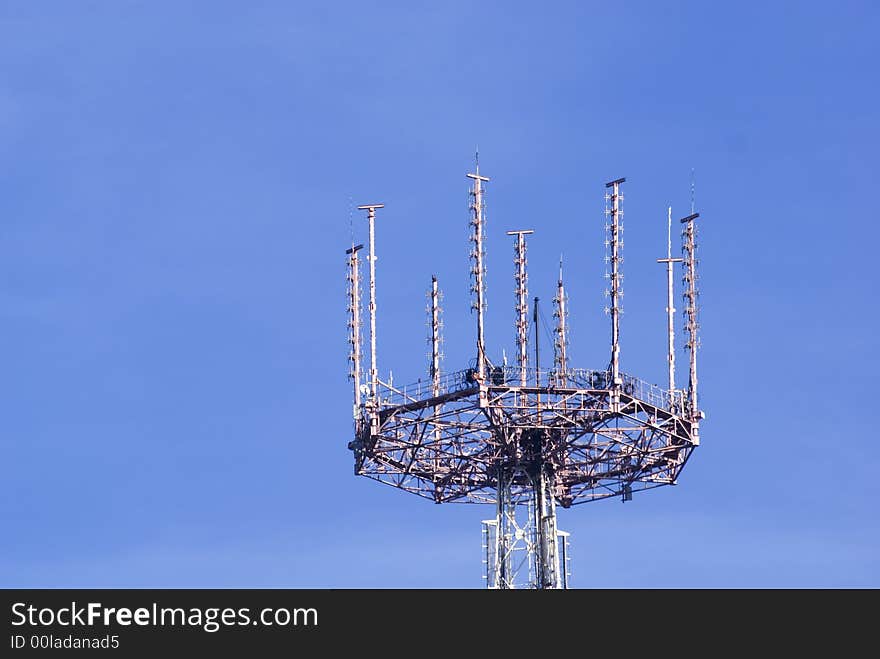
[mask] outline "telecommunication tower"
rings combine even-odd
[[[553,304],[555,323],[552,365],[541,368],[537,328],[539,299],[534,297],[531,316],[536,330],[532,356],[529,350],[529,303],[527,261],[527,229],[507,231],[514,243],[516,365],[491,361],[484,344],[485,288],[485,218],[484,185],[491,179],[480,174],[478,161],[470,190],[471,289],[476,320],[475,358],[468,368],[441,374],[441,295],[436,276],[432,277],[428,298],[429,379],[401,387],[379,379],[376,348],[376,275],[375,230],[377,203],[357,207],[367,212],[368,228],[370,369],[363,373],[360,244],[348,249],[349,376],[353,383],[354,440],[348,444],[354,455],[356,473],[439,502],[493,503],[496,516],[483,522],[483,558],[487,587],[497,589],[526,588],[553,589],[569,587],[568,534],[558,528],[556,509],[615,496],[630,500],[634,492],[674,484],[699,440],[699,425],[704,416],[697,403],[697,214],[683,218],[682,258],[672,258],[671,208],[668,213],[667,256],[657,261],[667,265],[668,387],[649,384],[620,370],[620,332],[622,285],[623,177],[606,183],[607,311],[611,318],[610,361],[599,371],[572,367],[568,360],[569,330],[568,309],[561,262]],[[674,265],[682,262],[689,376],[686,388],[675,388]]]

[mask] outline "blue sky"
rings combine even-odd
[[[480,523],[490,508],[431,503],[353,475],[345,332],[345,247],[366,234],[355,204],[384,201],[377,228],[380,369],[401,382],[424,376],[424,292],[435,272],[445,293],[447,369],[458,370],[472,357],[473,321],[468,311],[466,178],[477,144],[488,185],[488,344],[495,353],[514,344],[510,229],[535,228],[529,244],[531,294],[551,299],[559,253],[565,254],[574,365],[601,369],[608,361],[608,320],[603,314],[603,183],[626,175],[625,308],[622,327],[622,369],[654,382],[664,382],[664,295],[665,208],[687,214],[693,168],[702,223],[702,439],[677,486],[561,511],[560,526],[571,532],[574,586],[880,586],[873,376],[877,371],[876,210],[878,11],[872,3],[557,3],[19,2],[0,6],[0,341],[2,432],[0,586],[189,587],[481,587]]]

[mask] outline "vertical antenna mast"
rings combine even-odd
[[[535,386],[540,387],[540,355],[539,350],[540,340],[538,320],[539,318],[539,311],[538,307],[539,301],[539,297],[536,296],[533,301],[533,321],[535,333]],[[537,394],[537,399],[540,403],[540,394]]]
[[[353,380],[354,394],[354,418],[358,417],[361,400],[361,394],[360,389],[362,377],[361,372],[361,338],[360,334],[361,324],[360,311],[361,307],[360,296],[360,268],[358,252],[364,245],[358,244],[345,251],[349,255],[348,288],[349,302],[348,307],[349,317],[348,321],[350,350],[349,360],[351,366],[348,377]]]
[[[540,377],[540,354],[539,350],[540,342],[539,326],[538,322],[539,316],[539,297],[535,296],[533,302],[533,320],[535,335],[535,369],[534,386],[537,388],[541,386]],[[541,417],[541,396],[540,392],[536,392],[536,397],[537,417],[540,423]]]
[[[435,397],[439,395],[440,383],[440,355],[441,333],[440,308],[439,303],[440,295],[438,287],[438,282],[435,274],[432,278],[432,286],[430,292],[430,339],[432,348],[429,372],[432,382],[432,395]]]
[[[557,320],[555,343],[555,359],[556,381],[557,386],[567,386],[567,358],[568,330],[566,321],[567,315],[567,301],[564,288],[563,279],[562,257],[560,257],[559,277],[556,296],[554,300],[556,306],[554,314]]]
[[[470,193],[472,200],[470,208],[472,215],[470,223],[475,228],[470,238],[474,244],[474,248],[471,253],[474,263],[471,272],[474,278],[472,290],[475,294],[475,301],[472,308],[477,311],[477,372],[480,383],[485,383],[485,370],[484,325],[485,297],[484,274],[484,221],[483,214],[484,208],[482,183],[491,180],[479,174],[479,164],[477,155],[475,173],[465,175],[475,181]]]
[[[516,309],[517,361],[520,371],[520,385],[524,387],[527,385],[527,372],[528,358],[527,351],[528,335],[527,266],[527,260],[525,236],[535,232],[532,230],[521,230],[517,231],[508,231],[507,235],[516,235],[515,252]]]
[[[683,258],[673,258],[671,255],[671,231],[672,221],[671,206],[668,209],[668,226],[667,257],[664,259],[657,259],[657,263],[666,263],[667,267],[667,309],[668,352],[667,356],[668,368],[668,383],[669,393],[671,400],[675,400],[675,360],[674,337],[674,315],[676,310],[674,306],[673,267],[674,263],[683,261]]]
[[[378,378],[376,340],[376,301],[375,278],[375,210],[384,207],[384,204],[359,205],[358,210],[368,210],[369,236],[369,254],[368,259],[370,264],[369,271],[369,305],[370,327],[370,357],[371,361],[370,374],[370,390],[373,401],[377,399],[377,388]]]
[[[610,278],[610,291],[611,303],[610,312],[612,320],[612,334],[611,367],[612,384],[616,386],[620,384],[619,367],[619,317],[621,312],[619,299],[622,295],[620,267],[622,260],[620,253],[623,243],[621,239],[623,212],[620,207],[620,201],[624,200],[619,190],[620,184],[626,181],[625,177],[606,183],[606,188],[611,188],[612,192],[605,195],[606,201],[610,201],[611,205],[610,209],[606,208],[606,214],[611,216],[611,224],[606,226],[609,232],[610,256],[611,269]]]
[[[699,213],[694,213],[680,220],[685,225],[683,249],[685,270],[684,281],[686,289],[683,295],[686,303],[685,313],[686,323],[685,330],[688,335],[686,347],[690,355],[688,392],[691,418],[696,418],[699,413],[697,401],[697,354],[698,344],[697,299],[698,295],[697,284],[696,233],[695,220],[699,217]]]
[[[555,332],[554,356],[555,362],[555,386],[560,387],[568,387],[568,362],[567,358],[568,336],[567,318],[568,314],[567,307],[567,298],[564,287],[563,278],[563,259],[560,255],[559,276],[556,296],[554,300],[556,306],[554,314],[557,320]],[[559,500],[566,508],[571,503],[570,488],[556,488]],[[565,471],[569,461],[567,455],[563,451],[559,458],[560,468]],[[568,402],[564,399],[559,402],[559,407],[563,410],[567,410]],[[563,554],[565,542],[563,538]],[[551,490],[550,497],[554,496]],[[564,433],[560,433],[563,438]]]
[[[431,394],[436,399],[440,394],[440,365],[442,336],[441,338],[442,323],[440,317],[440,300],[441,296],[436,275],[432,275],[432,283],[429,293],[430,299],[429,314],[431,353],[431,359],[429,367],[429,373],[431,377]],[[441,455],[439,448],[442,438],[441,428],[436,422],[433,426],[433,458],[432,463],[435,473],[440,473]],[[433,493],[435,502],[439,502],[442,495],[442,487],[435,476]],[[434,404],[433,409],[433,416],[436,420],[440,415],[442,406]]]

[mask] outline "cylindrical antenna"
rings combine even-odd
[[[539,297],[535,296],[533,301],[534,307],[533,318],[535,334],[535,371],[534,386],[538,389],[541,385],[540,380],[540,354],[539,349],[540,343],[539,322],[538,324],[539,314]],[[537,412],[537,419],[539,425],[542,421],[541,404],[541,396],[540,392],[536,392],[535,401]]]
[[[368,210],[369,236],[369,254],[368,258],[370,265],[369,270],[370,276],[369,287],[370,343],[370,357],[371,361],[370,374],[370,385],[371,397],[375,403],[377,396],[378,375],[377,364],[376,329],[376,300],[375,277],[375,209],[384,208],[384,204],[371,204],[358,206],[358,210]]]
[[[360,295],[360,268],[358,252],[364,245],[358,244],[345,251],[349,255],[348,288],[349,335],[350,351],[349,359],[350,365],[349,378],[353,380],[354,396],[354,418],[358,417],[361,400],[361,393],[360,388],[362,379],[361,368],[361,323],[360,312],[361,308]]]
[[[568,314],[567,301],[563,280],[563,262],[562,255],[560,255],[559,274],[554,313],[556,320],[554,351],[555,369],[555,383],[557,387],[568,387],[567,377],[568,361],[567,357],[568,339],[568,329],[567,320]],[[566,469],[569,461],[567,452],[562,451],[560,457],[560,469]],[[570,503],[570,490],[559,489],[560,501]],[[564,396],[559,401],[559,407],[564,410],[568,407],[568,402]],[[565,435],[563,432],[560,437],[561,441],[565,442]],[[557,583],[559,583],[559,575],[557,574]]]
[[[540,374],[539,370],[540,366],[539,353],[539,348],[540,340],[538,318],[539,320],[539,297],[535,297],[533,301],[534,305],[533,312],[533,321],[535,333],[535,386],[540,387]]]
[[[440,394],[440,369],[442,337],[441,333],[442,327],[440,302],[441,296],[436,275],[432,275],[431,288],[429,292],[430,299],[429,314],[431,353],[431,359],[429,368],[432,385],[432,396],[436,399]],[[433,429],[433,468],[436,475],[440,470],[441,458],[440,445],[442,437],[441,427],[434,422]],[[442,494],[442,488],[438,483],[435,476],[434,487],[434,497],[436,502],[440,501]],[[435,421],[440,415],[442,406],[435,404],[433,408],[433,417]]]
[[[611,270],[610,277],[610,289],[609,293],[611,300],[610,312],[612,321],[611,373],[613,386],[620,385],[619,366],[620,351],[619,340],[620,298],[622,294],[620,267],[622,260],[620,254],[623,243],[621,239],[623,211],[620,207],[620,202],[624,199],[619,190],[621,183],[625,182],[626,178],[619,178],[606,184],[606,188],[611,188],[612,192],[605,195],[606,201],[610,203],[610,209],[606,207],[606,215],[610,215],[611,223],[607,226],[610,234],[608,240],[611,252],[610,257]]]
[[[430,292],[430,339],[432,348],[431,353],[431,359],[429,371],[432,381],[432,393],[434,397],[439,396],[440,386],[440,363],[441,325],[440,314],[441,310],[439,302],[440,298],[437,278],[434,274],[432,277],[432,284]]]
[[[477,311],[477,375],[480,382],[485,383],[486,355],[485,357],[484,330],[485,294],[484,277],[484,221],[483,214],[484,208],[482,183],[491,180],[479,174],[479,162],[477,157],[475,173],[465,175],[475,181],[470,193],[472,198],[470,223],[473,228],[471,239],[474,244],[471,256],[474,261],[471,271],[474,279],[472,290],[475,294],[475,300],[472,308]]]
[[[524,388],[527,384],[527,375],[528,357],[527,353],[528,335],[529,330],[527,316],[528,312],[527,267],[527,257],[525,236],[535,232],[531,230],[519,230],[517,231],[508,231],[507,235],[516,235],[515,250],[516,312],[517,361],[520,371],[520,383]]]
[[[556,295],[554,299],[555,307],[554,315],[557,319],[555,334],[555,365],[557,386],[567,387],[567,351],[568,339],[567,316],[567,301],[563,281],[562,256],[560,259],[559,276]]]
[[[699,213],[693,213],[679,221],[685,225],[683,247],[685,272],[684,277],[685,289],[683,296],[686,303],[685,313],[687,338],[686,345],[690,357],[688,393],[691,418],[698,418],[699,412],[697,398],[697,350],[699,345],[698,336],[699,325],[697,316],[698,308],[697,303],[698,293],[697,284],[696,231],[695,220],[699,217]]]
[[[668,383],[670,399],[671,401],[675,399],[675,359],[674,336],[674,315],[676,310],[674,306],[673,264],[677,262],[682,262],[683,258],[672,258],[671,253],[671,225],[672,209],[668,206],[668,226],[667,257],[663,259],[657,259],[657,263],[666,263],[667,267],[667,316],[668,350],[667,358],[668,366]]]

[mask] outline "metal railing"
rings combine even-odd
[[[436,395],[440,396],[476,386],[476,382],[473,378],[474,369],[465,369],[458,371],[446,373],[439,378],[438,386],[435,393],[433,381],[429,379],[422,380],[399,387],[380,381],[378,391],[380,402],[380,407],[398,406],[432,397]]]
[[[392,407],[423,400],[435,396],[440,396],[476,387],[475,369],[469,368],[441,375],[436,390],[431,379],[420,380],[399,387],[380,381],[378,389],[381,408]],[[552,389],[569,388],[596,390],[608,390],[612,388],[610,370],[568,369],[564,375],[553,369],[542,369],[526,368],[526,386]],[[686,406],[686,390],[669,391],[659,386],[629,375],[621,373],[623,393],[637,398],[658,408],[681,411]],[[487,370],[488,386],[521,386],[522,370],[515,366],[489,366]]]

